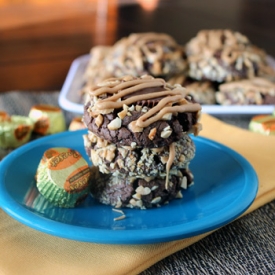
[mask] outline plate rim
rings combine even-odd
[[[70,135],[83,135],[87,130],[79,130],[72,132],[68,131],[35,140],[13,151],[0,162],[0,207],[9,215],[16,220],[28,226],[44,233],[68,239],[87,242],[111,244],[146,244],[164,242],[176,240],[190,237],[216,229],[229,223],[246,211],[253,202],[256,197],[258,190],[258,177],[252,165],[241,155],[231,148],[216,141],[200,136],[193,138],[197,141],[223,150],[239,163],[243,170],[246,180],[245,188],[242,189],[242,194],[248,187],[248,181],[254,182],[253,186],[250,186],[249,193],[242,197],[242,207],[236,211],[236,208],[232,209],[232,203],[213,214],[207,216],[208,219],[211,215],[216,218],[216,222],[205,227],[205,223],[201,223],[201,219],[186,224],[183,231],[183,223],[166,227],[145,229],[142,239],[137,239],[137,234],[140,235],[141,229],[118,230],[91,228],[68,224],[46,218],[29,210],[25,207],[14,200],[11,195],[7,192],[4,182],[5,168],[11,164],[14,158],[24,152],[32,150],[32,148],[43,142],[54,140],[63,136]],[[223,215],[217,222],[217,217],[221,211]],[[190,230],[190,227],[195,225],[196,230]],[[238,200],[241,195],[239,195],[234,201]],[[136,210],[140,212],[145,210]],[[73,234],[66,232],[75,232]],[[158,231],[156,237],[156,230]]]

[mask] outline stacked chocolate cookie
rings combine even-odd
[[[88,129],[88,134],[84,138],[84,144],[94,166],[98,167],[99,171],[93,180],[92,189],[93,196],[103,203],[112,205],[116,207],[127,207],[148,208],[164,204],[175,198],[182,197],[181,190],[186,188],[193,183],[193,176],[188,166],[195,154],[195,146],[189,135],[191,133],[197,135],[201,128],[199,121],[201,106],[193,101],[184,88],[179,85],[171,86],[162,79],[154,78],[150,76],[137,77],[129,76],[119,78],[111,78],[100,83],[90,91],[85,105],[83,121]]]

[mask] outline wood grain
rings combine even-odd
[[[248,36],[253,43],[264,49],[271,55],[275,56],[275,1],[269,0],[233,0],[229,1],[211,0],[206,1],[178,0],[153,0],[158,6],[152,10],[147,10],[140,4],[142,0],[135,1],[125,0],[87,0],[75,1],[71,0],[45,1],[26,0],[0,1],[0,91],[18,90],[52,90],[61,88],[72,61],[79,56],[88,53],[91,47],[98,44],[112,45],[116,40],[133,32],[141,32],[152,31],[169,33],[180,43],[184,44],[195,35],[200,29],[221,28],[229,28],[239,31]]]

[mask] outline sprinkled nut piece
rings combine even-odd
[[[122,111],[118,113],[119,118],[121,119],[125,118],[125,117],[127,114],[127,110],[123,109],[125,110],[122,110]]]
[[[146,187],[144,188],[143,186],[139,186],[135,191],[139,194],[143,195],[147,195],[151,193],[151,192],[150,188]]]
[[[100,113],[95,119],[95,125],[96,123],[97,127],[100,127],[102,125],[103,121],[103,117]]]
[[[172,133],[171,127],[169,126],[168,126],[162,130],[161,135],[162,138],[168,138]]]
[[[116,130],[120,128],[122,123],[120,118],[118,117],[116,118],[109,123],[107,127],[108,127],[109,130]]]
[[[120,215],[122,216],[116,217],[114,218],[114,222],[115,221],[121,220],[126,218],[126,216],[122,210],[112,208],[114,209],[111,209],[115,212],[122,214]]]
[[[153,204],[157,204],[161,201],[161,197],[157,197],[155,198],[150,202]]]

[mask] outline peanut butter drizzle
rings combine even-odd
[[[169,156],[168,160],[166,164],[166,178],[165,187],[166,191],[168,188],[169,179],[169,175],[170,169],[173,163],[175,156],[176,152],[175,151],[175,144],[173,143],[172,142],[169,146]]]
[[[182,49],[172,37],[166,34],[150,32],[148,33],[134,33],[127,37],[121,39],[114,45],[113,56],[111,59],[113,60],[115,64],[122,68],[124,73],[128,72],[135,75],[140,75],[140,72],[144,73],[149,72],[154,75],[160,75],[167,74],[167,72],[164,72],[163,63],[164,62],[169,59],[177,63],[178,68],[177,69],[178,72],[182,71],[186,66],[185,62],[182,58]],[[152,67],[146,69],[144,63],[144,58],[152,64]]]
[[[104,86],[92,91],[91,92],[92,95],[97,96],[101,95],[105,93],[113,94],[115,93],[119,94],[119,98],[120,97],[124,96],[133,92],[132,90],[136,91],[142,88],[136,86],[139,84],[144,84],[145,88],[150,87],[161,86],[165,85],[165,81],[163,79],[157,78],[155,79],[147,77],[148,78],[136,79],[127,81],[119,83],[119,84],[113,87]],[[154,80],[152,84],[151,85],[153,86],[147,86],[146,83],[151,83],[153,79]],[[132,87],[128,93],[127,91],[127,87]],[[110,98],[107,99],[110,100]],[[112,78],[111,81],[113,80]]]
[[[187,91],[181,87],[168,87],[163,79],[155,79],[148,76],[143,78],[126,81],[112,87],[104,86],[91,92],[91,95],[98,96],[105,94],[113,94],[113,96],[100,100],[96,101],[92,109],[92,115],[96,116],[102,112],[102,110],[111,109],[115,109],[122,108],[124,104],[128,106],[133,103],[143,100],[164,97],[151,109],[142,115],[135,121],[130,124],[130,130],[134,132],[139,132],[145,127],[161,119],[165,114],[170,113],[197,112],[201,110],[200,104],[188,102],[185,98],[187,95]],[[163,87],[163,91],[152,92],[147,94],[137,95],[128,98],[124,100],[121,100],[124,96],[132,94],[146,88],[159,87]]]

